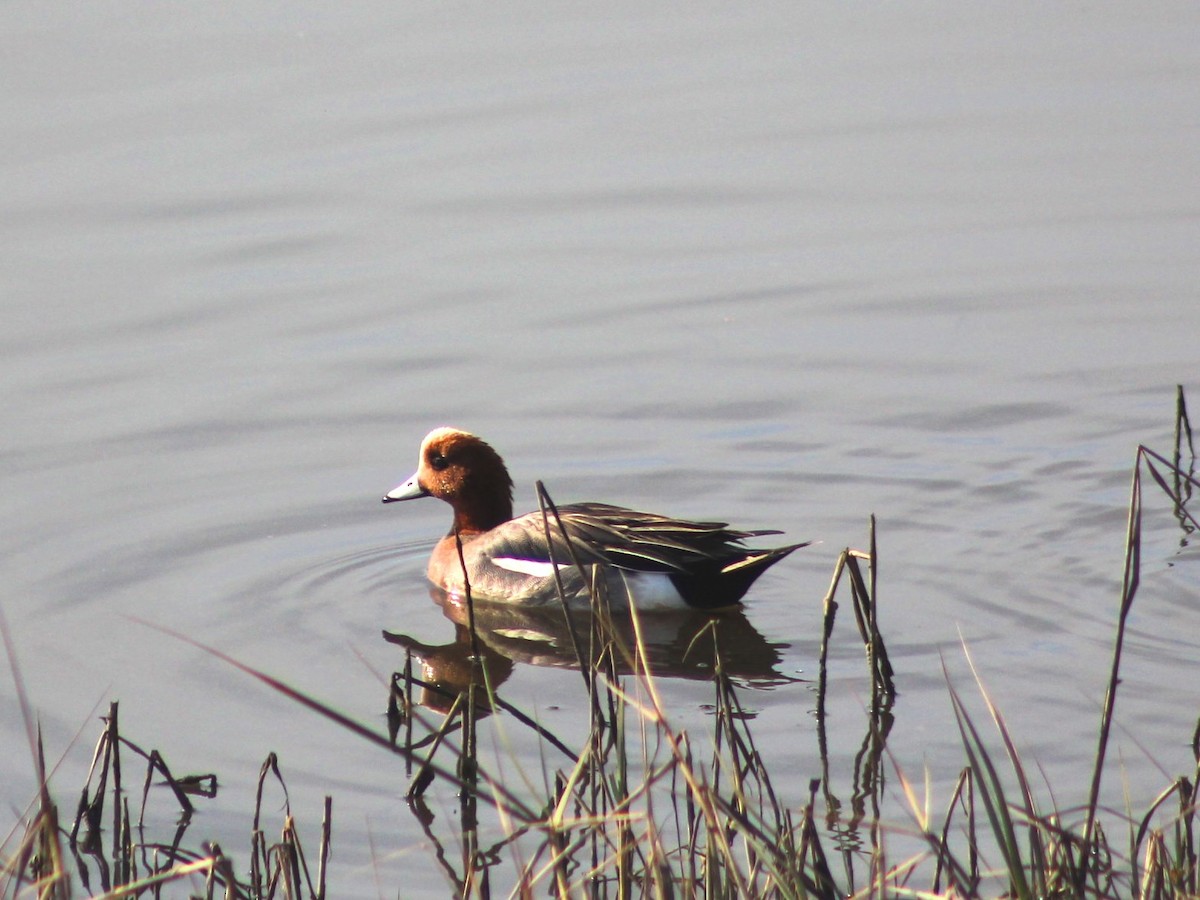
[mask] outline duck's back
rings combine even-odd
[[[734,531],[722,522],[695,522],[598,503],[580,503],[558,507],[558,513],[531,513],[509,520],[498,527],[464,539],[463,553],[473,597],[509,603],[538,604],[557,602],[559,585],[570,602],[586,600],[594,586],[605,591],[611,604],[622,607],[632,601],[641,610],[688,607],[713,608],[736,604],[755,580],[769,566],[804,544],[761,550],[744,547],[742,540],[778,531]],[[453,534],[441,542],[430,562],[430,579],[459,595],[466,592]]]

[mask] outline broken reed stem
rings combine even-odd
[[[108,719],[108,743],[111,753],[110,760],[113,782],[112,788],[113,792],[113,836],[121,834],[121,781],[120,748],[118,724],[118,703],[115,701],[110,704]],[[113,854],[114,871],[120,872],[121,855],[118,848],[119,842],[114,839]]]
[[[455,523],[454,532],[457,553],[463,578],[465,599],[468,616],[468,627],[472,651],[472,657],[475,665],[482,665],[482,658],[480,652],[475,620],[475,612],[468,571],[465,560],[462,539],[458,526]]]
[[[876,517],[872,513],[869,520],[868,592],[871,630],[871,648],[873,677],[877,686],[883,693],[885,702],[890,704],[896,694],[893,679],[894,674],[879,625],[877,594],[879,556],[876,535]]]
[[[817,697],[817,714],[819,721],[825,714],[828,651],[838,607],[835,596],[843,574],[848,574],[851,584],[852,607],[866,654],[869,674],[872,682],[872,709],[879,711],[890,706],[895,697],[894,674],[878,624],[876,519],[873,514],[869,520],[869,551],[865,553],[848,547],[841,552],[835,564],[829,588],[823,600],[822,636],[819,651]],[[868,574],[864,580],[859,560],[867,560]]]
[[[1191,426],[1182,384],[1177,387],[1177,402],[1174,450],[1174,474],[1175,514],[1187,535],[1196,529],[1186,521],[1185,509],[1192,496],[1193,485],[1191,477],[1195,472],[1196,455]],[[1186,476],[1183,472],[1184,445],[1186,443],[1188,460]]]
[[[872,516],[870,528],[870,551],[866,554],[854,551],[849,551],[846,566],[850,576],[853,605],[856,620],[866,651],[869,671],[872,679],[872,705],[877,708],[894,698],[894,687],[891,667],[883,640],[878,628],[873,574],[876,551],[874,536],[874,517]],[[869,580],[863,578],[859,560],[867,559]]]
[[[891,671],[878,626],[877,583],[878,556],[876,538],[876,516],[872,513],[869,518],[869,547],[866,604],[870,629],[869,649],[873,682],[872,701],[873,708],[878,707],[879,693],[884,685],[883,673],[886,669],[886,683],[890,686]]]
[[[835,564],[829,588],[823,600],[822,638],[820,645],[818,667],[817,716],[819,721],[823,721],[825,713],[825,702],[827,679],[827,662],[829,642],[833,629],[838,607],[835,597],[839,581],[844,571],[850,548],[845,548],[839,556]]]
[[[1140,573],[1141,513],[1141,453],[1140,448],[1134,466],[1128,512],[1124,570],[1120,606],[1110,674],[1102,712],[1098,745],[1086,810],[1086,816],[1082,839],[1082,850],[1075,885],[1075,889],[1082,892],[1091,866],[1095,825],[1103,768],[1119,683],[1120,666],[1127,620],[1137,590]]]
[[[326,872],[331,843],[332,821],[332,806],[333,800],[331,795],[326,795],[324,799],[324,808],[322,822],[322,834],[318,870],[316,900],[324,900],[326,891]]]
[[[155,748],[148,752],[127,738],[119,735],[120,743],[147,762],[146,776],[143,783],[143,790],[138,823],[139,828],[143,825],[145,812],[147,806],[154,773],[157,772],[171,789],[180,808],[181,816],[185,819],[189,818],[195,809],[183,787],[173,775],[162,756]],[[205,790],[199,786],[207,782],[211,786],[207,789],[215,794],[217,781],[214,773],[201,776],[191,776],[199,794]]]
[[[409,800],[421,796],[434,779],[436,771],[433,765],[433,759],[438,749],[451,729],[464,700],[464,693],[458,693],[455,698],[440,727],[435,734],[431,747],[422,764],[413,778],[406,796]],[[466,788],[457,772],[456,779],[461,789]]]
[[[538,480],[535,484],[535,488],[543,523],[543,531],[546,541],[557,594],[567,626],[567,631],[586,687],[590,694],[592,690],[592,682],[589,659],[585,659],[578,638],[555,553],[555,545],[550,532],[549,514],[552,513],[559,529],[564,538],[571,561],[582,575],[584,570],[576,555],[558,510],[549,495],[542,481]]]
[[[406,716],[405,727],[405,764],[406,774],[411,776],[413,754],[412,753],[412,736],[414,719],[412,661],[411,650],[406,650],[406,659],[404,672],[405,682],[405,691],[404,695]]]
[[[1175,449],[1174,458],[1174,464],[1177,469],[1182,469],[1183,448],[1185,443],[1190,457],[1189,474],[1195,461],[1196,455],[1192,429],[1187,409],[1183,386],[1177,384],[1177,396],[1174,444]]]
[[[459,793],[464,806],[463,820],[464,828],[473,827],[474,812],[473,807],[469,817],[464,809],[476,795],[478,767],[477,762],[477,732],[478,710],[476,694],[478,686],[472,682],[468,685],[465,695],[465,704],[462,711],[462,744],[459,755],[458,774],[462,784]]]

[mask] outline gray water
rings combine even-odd
[[[993,5],[599,7],[355,5],[0,6],[0,230],[3,610],[56,773],[53,787],[69,808],[85,776],[99,711],[120,699],[123,733],[161,751],[176,771],[216,771],[223,787],[192,827],[239,855],[262,758],[278,751],[299,820],[315,833],[323,794],[335,796],[335,895],[445,894],[426,840],[404,803],[404,766],[150,623],[189,635],[379,725],[387,676],[404,662],[381,628],[445,644],[453,628],[424,585],[424,559],[449,518],[436,501],[381,507],[378,496],[413,470],[420,436],[444,423],[481,433],[507,458],[525,509],[540,478],[558,501],[594,499],[820,540],[766,575],[748,598],[747,624],[776,654],[780,684],[747,686],[757,738],[794,806],[818,771],[810,685],[815,670],[822,602],[840,548],[865,545],[868,516],[879,518],[881,624],[901,690],[889,750],[915,776],[929,765],[942,807],[963,760],[941,667],[974,699],[964,641],[1028,761],[1040,763],[1062,806],[1084,801],[1114,631],[1130,477],[1137,443],[1170,450],[1176,383],[1196,390],[1200,265],[1200,11],[1194,4]],[[1143,575],[1114,735],[1136,811],[1193,762],[1188,745],[1200,703],[1197,558],[1163,498],[1148,493]],[[831,752],[844,764],[858,748],[868,687],[853,627],[843,620],[835,637]],[[502,694],[569,735],[582,723],[577,673],[518,660]],[[19,810],[35,793],[13,681],[0,681],[3,801]],[[701,681],[666,677],[662,688],[684,728],[705,729],[712,690]],[[1119,807],[1122,774],[1113,766],[1108,784]]]

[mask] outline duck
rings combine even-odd
[[[429,580],[448,595],[534,607],[565,601],[576,607],[588,604],[593,596],[602,592],[613,609],[634,605],[639,612],[672,609],[716,609],[738,605],[753,583],[770,567],[811,541],[764,549],[746,547],[744,540],[783,533],[775,530],[737,531],[723,522],[689,521],[597,502],[581,502],[557,507],[557,517],[550,511],[513,516],[513,482],[501,455],[477,435],[455,428],[441,426],[428,433],[421,443],[416,473],[382,497],[383,504],[436,496],[453,509],[452,529],[436,543],[426,569]]]

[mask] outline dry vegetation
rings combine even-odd
[[[1133,467],[1124,570],[1111,671],[1102,711],[1089,795],[1082,804],[1064,812],[1038,798],[1001,715],[978,684],[1000,742],[990,744],[947,679],[966,762],[938,818],[884,749],[893,718],[894,678],[876,618],[876,547],[872,521],[867,551],[845,550],[838,559],[827,598],[817,689],[817,737],[824,758],[826,658],[841,597],[849,594],[871,686],[867,732],[855,763],[852,827],[865,838],[855,849],[831,838],[842,804],[832,795],[828,777],[812,781],[807,802],[795,807],[782,802],[756,746],[747,712],[723,663],[717,628],[711,628],[713,707],[710,732],[699,736],[676,728],[664,707],[637,615],[617,626],[599,595],[589,616],[563,610],[578,663],[581,696],[590,711],[590,728],[578,743],[556,736],[496,695],[491,659],[476,643],[473,605],[466,603],[473,646],[467,677],[450,686],[416,677],[411,662],[390,680],[387,733],[368,728],[234,660],[228,662],[407,763],[411,776],[408,800],[457,896],[662,897],[844,897],[848,896],[1185,897],[1198,894],[1197,771],[1175,779],[1142,817],[1103,821],[1099,798],[1118,689],[1126,623],[1138,590],[1145,478],[1164,493],[1186,537],[1198,526],[1187,506],[1197,482],[1190,424],[1180,389],[1173,459],[1139,446]],[[0,851],[2,896],[176,896],[180,878],[191,894],[252,898],[325,896],[325,871],[332,824],[329,798],[323,823],[307,823],[319,840],[305,848],[286,805],[278,839],[267,838],[261,816],[263,789],[272,779],[287,794],[274,754],[263,764],[248,846],[228,855],[214,844],[194,852],[183,847],[193,800],[216,792],[215,776],[175,778],[156,751],[145,752],[120,733],[117,704],[111,705],[74,818],[66,824],[47,784],[40,740],[30,723],[30,747],[42,788]],[[544,769],[535,779],[507,776],[478,746],[505,746],[504,729],[523,729],[544,748]],[[166,840],[146,837],[143,818],[151,784],[169,784],[181,815],[179,828]],[[438,789],[454,794],[461,814],[457,833],[436,834],[424,809],[425,794]],[[887,853],[889,831],[917,837],[919,852],[894,861]],[[539,484],[547,529],[555,527],[556,509]],[[884,815],[886,771],[896,772],[889,813]],[[32,723],[15,666],[18,693]],[[1200,762],[1199,730],[1191,747]]]

